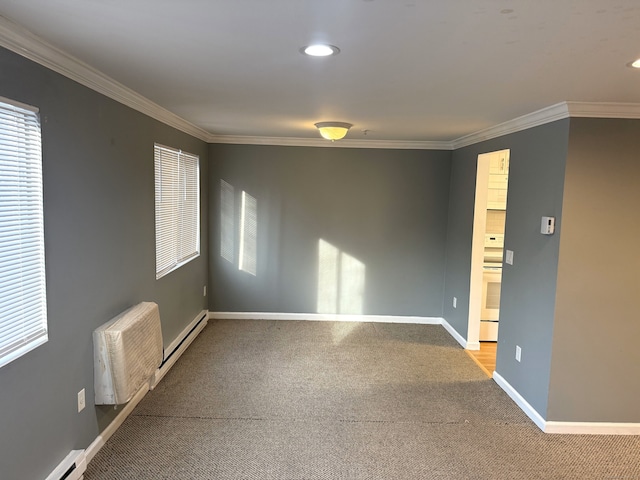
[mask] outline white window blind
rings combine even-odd
[[[40,124],[37,110],[0,97],[0,367],[48,341],[44,246],[41,140]]]
[[[160,278],[199,255],[200,223],[199,157],[179,150],[155,144],[154,148],[155,166],[155,214],[156,236],[156,279]]]

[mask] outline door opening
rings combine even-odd
[[[510,150],[509,149],[478,155],[472,245],[469,315],[467,337],[467,348],[471,350],[480,350],[480,342],[498,342],[499,312],[506,213]]]

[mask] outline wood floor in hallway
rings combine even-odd
[[[496,366],[496,362],[497,342],[480,342],[480,350],[474,351],[470,350],[466,350],[467,352],[485,372],[491,378]]]

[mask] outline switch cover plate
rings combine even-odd
[[[514,256],[514,252],[510,250],[506,250],[505,261],[507,264],[512,265],[513,265]]]
[[[82,390],[78,392],[77,398],[78,408],[78,412],[80,412],[84,409],[86,405],[85,396],[85,389],[83,388]]]

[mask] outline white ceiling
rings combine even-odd
[[[314,122],[334,120],[353,123],[349,139],[416,141],[449,141],[563,101],[640,103],[640,72],[625,65],[640,57],[640,0],[146,0],[0,0],[0,14],[170,111],[215,135],[317,138]],[[328,58],[309,58],[299,53],[300,46],[323,41],[340,47],[341,54]]]

